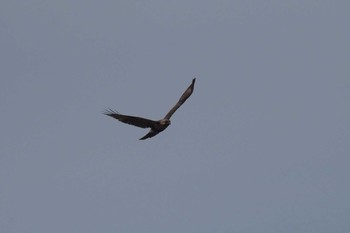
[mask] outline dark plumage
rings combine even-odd
[[[193,93],[195,81],[196,80],[194,77],[191,84],[182,95],[176,104],[166,115],[163,119],[156,121],[140,117],[124,115],[120,114],[116,111],[109,109],[104,112],[105,115],[112,117],[124,123],[132,125],[143,128],[151,128],[150,131],[143,137],[139,139],[142,140],[153,137],[154,136],[166,129],[171,123],[170,119],[171,117],[175,112],[191,95]]]

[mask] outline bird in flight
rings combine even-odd
[[[166,129],[171,123],[170,119],[171,117],[175,112],[191,95],[193,93],[195,81],[196,79],[194,78],[189,86],[182,95],[176,104],[165,116],[163,119],[156,121],[140,117],[134,116],[124,115],[120,114],[116,111],[110,110],[112,109],[108,109],[103,113],[106,115],[114,118],[124,123],[136,126],[142,128],[150,128],[150,130],[146,135],[139,139],[139,140],[143,140],[154,136]]]

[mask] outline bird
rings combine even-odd
[[[105,110],[104,114],[120,121],[127,124],[142,128],[150,128],[149,132],[138,140],[144,140],[153,137],[166,129],[171,123],[170,118],[181,105],[185,103],[185,102],[192,94],[194,90],[194,86],[195,84],[196,78],[192,78],[192,82],[188,88],[183,93],[178,101],[170,110],[165,116],[165,117],[157,121],[141,117],[135,116],[124,115],[120,113],[109,108]]]

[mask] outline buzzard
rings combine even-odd
[[[166,129],[171,123],[170,119],[171,117],[175,112],[191,95],[194,89],[194,85],[196,79],[194,78],[189,86],[182,95],[176,104],[165,116],[163,119],[156,121],[140,117],[135,116],[123,115],[117,112],[110,109],[108,109],[103,113],[106,115],[114,118],[124,123],[132,125],[143,128],[150,128],[150,130],[146,135],[139,139],[139,140],[143,140],[154,136]]]

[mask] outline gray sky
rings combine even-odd
[[[157,233],[172,232],[231,233],[270,232],[308,232],[327,233],[350,232],[350,168],[350,29],[350,1],[302,0],[170,1],[153,0],[149,1],[78,1],[2,0],[0,4],[0,154],[0,231],[8,233],[143,232]],[[178,99],[193,77],[198,77],[194,93],[172,118],[172,125],[165,131],[150,140],[138,141],[148,130],[125,125],[100,113],[109,107],[122,113],[160,119]]]

